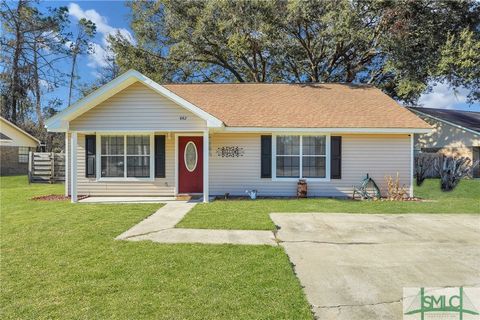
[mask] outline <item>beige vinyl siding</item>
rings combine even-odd
[[[139,182],[127,181],[112,182],[114,181],[104,182],[98,181],[94,178],[85,178],[85,135],[79,133],[78,138],[77,156],[78,162],[77,178],[78,184],[77,191],[79,195],[102,196],[173,196],[175,188],[174,165],[174,157],[175,141],[173,135],[165,140],[166,164],[166,178],[157,178],[153,181],[143,181]]]
[[[466,157],[473,160],[473,151],[472,147],[480,146],[480,135],[475,134],[444,122],[422,115],[417,115],[421,118],[433,126],[433,131],[426,134],[415,134],[415,138],[414,143],[416,152],[422,151],[431,152],[437,152],[447,156]]]
[[[460,128],[432,118],[422,115],[417,115],[421,118],[433,126],[433,131],[426,134],[415,134],[415,149],[419,150],[423,148],[439,148],[462,149],[469,148],[473,146],[480,146],[480,135],[478,135]]]
[[[187,110],[142,84],[137,82],[128,87],[70,122],[69,127],[71,131],[120,131],[122,132],[140,130],[146,131],[189,130],[204,130],[207,122]]]
[[[382,188],[385,192],[385,175],[395,176],[399,172],[401,183],[410,188],[410,168],[411,162],[410,135],[342,135],[342,179],[338,180],[333,179],[329,182],[313,181],[308,182],[308,196],[340,196],[351,195],[353,185],[359,185],[366,173],[370,174]],[[245,195],[245,190],[257,189],[260,196],[264,195],[277,196],[296,196],[296,181],[274,181],[260,178],[260,134],[213,134],[211,138],[210,155],[210,195],[222,195],[228,192],[232,195]],[[237,158],[222,158],[216,155],[216,149],[223,146],[237,146],[244,149],[244,155]]]
[[[7,136],[12,140],[0,140],[0,146],[22,146],[26,147],[35,148],[38,146],[38,142],[16,128],[6,121],[0,118],[0,132]]]
[[[408,188],[410,184],[410,137],[406,135],[342,135],[342,179],[327,181],[308,181],[308,196],[344,196],[351,195],[353,185],[358,185],[367,172],[373,177],[385,193],[385,175],[395,176],[399,172],[401,183]],[[260,196],[296,196],[296,181],[274,181],[260,178],[260,134],[222,134],[216,133],[210,135],[209,160],[210,195],[222,195],[228,192],[232,195],[245,195],[245,190],[257,189]],[[150,196],[173,195],[175,190],[175,179],[174,175],[175,167],[175,139],[173,133],[170,139],[166,138],[166,179],[156,179],[152,182],[100,182],[92,178],[85,178],[85,137],[82,133],[78,135],[78,194],[97,196],[103,195],[120,196],[130,196],[141,195]],[[224,146],[237,146],[244,149],[243,156],[236,158],[222,158],[217,155],[216,149]]]

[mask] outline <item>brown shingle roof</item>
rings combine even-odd
[[[431,128],[428,124],[400,105],[380,90],[373,87],[341,84],[169,84],[164,87],[224,122],[226,126],[235,127],[311,128]]]

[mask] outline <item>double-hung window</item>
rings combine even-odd
[[[303,154],[302,159],[302,178],[326,178],[326,136],[302,136],[302,150]]]
[[[277,136],[276,143],[276,176],[283,178],[300,178],[300,136]]]
[[[276,149],[275,158],[276,170],[275,168],[276,178],[304,178],[323,179],[327,178],[327,136],[294,136],[296,135],[282,136],[278,135],[275,144]]]
[[[104,136],[102,135],[100,140],[101,148],[100,159],[101,165],[100,169],[102,178],[151,178],[151,143],[149,135],[110,135]]]
[[[25,147],[21,146],[19,147],[18,148],[18,163],[27,163],[30,161],[28,160],[29,154],[29,147]]]
[[[150,177],[150,136],[127,136],[127,177],[131,177],[146,178]]]

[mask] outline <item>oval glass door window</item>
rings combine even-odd
[[[190,172],[192,172],[196,169],[198,157],[196,145],[191,141],[190,141],[186,144],[184,154],[184,160],[186,169]]]

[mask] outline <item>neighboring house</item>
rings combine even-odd
[[[415,152],[420,152],[441,153],[447,155],[467,157],[471,159],[473,163],[480,160],[480,112],[426,108],[413,108],[408,108],[433,127],[432,132],[421,134],[415,134]],[[480,166],[476,166],[472,173],[474,178],[480,177]]]
[[[349,196],[353,185],[358,185],[368,172],[385,189],[385,176],[399,174],[401,183],[412,189],[413,155],[413,134],[430,132],[430,126],[374,87],[337,84],[179,84],[161,85],[134,70],[130,70],[68,108],[46,121],[48,131],[65,132],[69,161],[66,192],[72,194],[72,201],[76,201],[78,194],[96,196],[172,196],[180,194],[204,194],[204,201],[208,201],[208,195],[245,195],[245,190],[257,189],[259,196],[295,196],[299,177],[307,179],[309,196]]]
[[[0,117],[0,175],[14,175],[27,174],[28,172],[29,151],[35,151],[39,145],[40,141],[28,133],[2,117]]]

